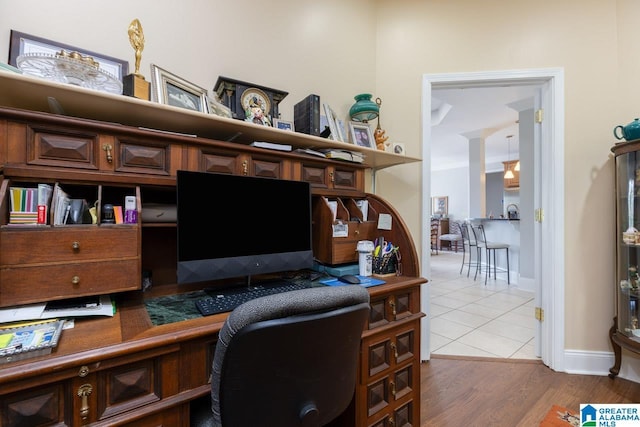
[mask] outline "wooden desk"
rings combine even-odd
[[[59,183],[94,198],[98,205],[135,194],[139,208],[175,195],[177,169],[310,181],[314,198],[367,199],[375,214],[390,214],[394,229],[374,231],[402,248],[403,276],[387,278],[387,284],[370,288],[372,311],[362,338],[359,378],[354,403],[345,417],[344,425],[357,426],[419,425],[420,403],[419,353],[420,345],[420,285],[427,281],[421,278],[415,244],[398,212],[381,197],[364,192],[365,171],[420,160],[350,145],[349,149],[366,153],[364,165],[249,147],[253,140],[290,143],[296,147],[345,147],[342,143],[120,96],[115,96],[8,73],[0,73],[0,290],[0,307],[85,295],[114,294],[119,308],[114,318],[78,319],[73,329],[65,330],[52,354],[0,365],[0,427],[24,425],[91,426],[188,426],[190,401],[208,394],[210,370],[217,335],[227,315],[218,315],[153,326],[143,299],[188,292],[196,287],[176,286],[176,224],[139,223],[112,228],[95,225],[22,229],[9,227],[8,188],[15,183],[31,186],[40,182]],[[54,96],[73,117],[45,113],[48,96]],[[141,290],[142,271],[152,271],[153,289],[143,294]],[[352,249],[339,248],[346,253],[355,251],[355,238]],[[321,236],[330,245],[333,239]]]
[[[0,370],[0,426],[7,427],[21,425],[36,425],[36,420],[45,425],[141,425],[155,425],[188,426],[190,401],[210,393],[209,379],[217,335],[227,315],[221,314],[158,326],[152,325],[142,297],[152,297],[154,293],[131,292],[119,295],[118,311],[114,317],[77,320],[74,328],[63,332],[59,345],[51,355],[13,362],[2,366]],[[359,377],[355,401],[350,414],[343,414],[345,425],[382,426],[392,418],[401,425],[419,425],[419,378],[420,320],[420,289],[423,279],[393,277],[386,284],[370,288],[372,311],[363,335]],[[181,288],[164,287],[159,293],[186,291]],[[88,391],[86,398],[79,396],[83,390]]]

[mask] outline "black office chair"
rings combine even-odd
[[[192,405],[191,426],[257,427],[262,426],[323,426],[335,419],[348,407],[354,396],[361,336],[369,311],[369,294],[365,288],[354,284],[336,287],[319,287],[268,296],[247,302],[234,310],[227,319],[220,332],[214,355],[210,400],[204,405]]]

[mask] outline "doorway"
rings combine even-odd
[[[564,370],[564,245],[563,236],[564,212],[563,208],[564,186],[564,74],[562,69],[539,69],[533,70],[423,75],[422,155],[423,159],[431,159],[431,108],[432,90],[442,88],[497,87],[507,85],[540,85],[540,106],[545,118],[540,124],[536,138],[539,142],[536,158],[534,208],[537,213],[534,237],[534,251],[536,307],[540,307],[544,314],[544,322],[537,322],[536,341],[536,351],[546,365],[555,370]],[[428,279],[430,272],[430,242],[426,232],[428,225],[431,198],[430,189],[431,163],[426,160],[422,162],[423,191],[422,218],[422,266]],[[423,321],[421,342],[423,360],[429,359],[429,338],[430,332],[429,315]],[[429,313],[430,296],[428,284],[423,289],[422,303],[423,311]],[[544,165],[545,174],[540,173],[540,165]]]

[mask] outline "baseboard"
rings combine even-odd
[[[573,374],[592,375],[605,376],[609,375],[609,369],[613,366],[615,361],[614,354],[610,352],[580,351],[574,350],[566,350],[564,358],[565,370],[568,373]],[[618,377],[623,378],[640,384],[640,356],[630,352],[623,350],[621,368]]]

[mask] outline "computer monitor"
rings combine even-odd
[[[312,226],[310,185],[305,182],[224,174],[186,171],[179,170],[177,174],[177,280],[180,284],[215,280],[236,277],[250,277],[254,275],[298,270],[312,267],[313,260],[311,231]]]

